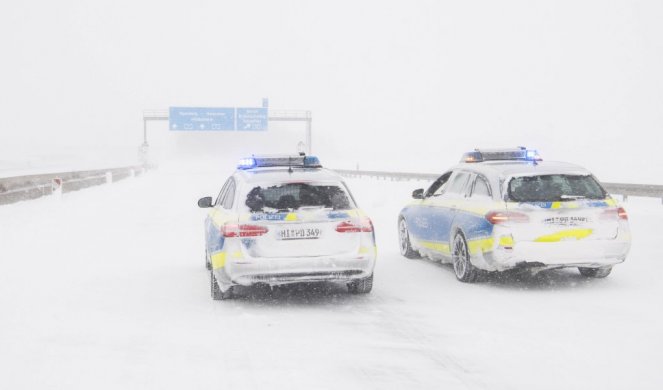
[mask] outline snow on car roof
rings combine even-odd
[[[480,163],[462,163],[455,167],[467,169],[482,173],[488,176],[497,174],[501,176],[534,175],[557,174],[571,174],[588,175],[592,173],[580,166],[571,163],[550,161],[543,161],[536,163],[525,161],[488,161]]]
[[[249,183],[268,182],[284,182],[296,180],[315,181],[342,181],[342,177],[335,172],[324,168],[310,168],[292,167],[292,173],[289,172],[288,167],[276,167],[272,168],[258,168],[247,170],[238,170],[235,174],[245,182]]]

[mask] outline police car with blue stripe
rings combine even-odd
[[[423,257],[452,263],[456,278],[463,282],[474,282],[480,271],[503,271],[518,268],[528,269],[534,273],[542,270],[575,267],[586,277],[605,277],[610,273],[613,265],[623,262],[629,252],[631,240],[627,213],[605,190],[588,170],[573,164],[558,162],[544,162],[536,151],[519,147],[512,149],[477,149],[464,155],[460,163],[434,181],[428,189],[416,189],[411,196],[415,199],[401,211],[398,222],[401,255],[410,258]]]
[[[214,300],[231,298],[236,286],[262,284],[273,286],[292,283],[329,281],[344,282],[351,293],[368,293],[372,289],[376,250],[373,224],[357,205],[345,183],[339,175],[322,167],[317,157],[300,155],[296,156],[256,156],[241,160],[235,173],[228,179],[215,200],[210,197],[200,198],[198,206],[209,210],[205,223],[206,265],[210,272],[211,293]]]

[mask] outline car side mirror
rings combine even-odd
[[[424,189],[417,189],[412,192],[412,198],[417,199],[424,199]]]
[[[198,200],[198,207],[203,208],[208,208],[212,207],[212,197],[204,197]]]

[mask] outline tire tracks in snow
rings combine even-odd
[[[352,309],[359,315],[367,316],[370,324],[374,331],[383,335],[387,340],[391,340],[391,345],[377,345],[376,348],[386,348],[395,350],[398,354],[405,353],[416,354],[439,368],[458,384],[467,389],[484,389],[488,387],[477,375],[465,366],[464,362],[450,353],[440,348],[440,340],[435,338],[415,321],[411,320],[415,313],[401,309],[406,303],[397,297],[388,297],[373,295],[368,300],[369,305],[361,305],[362,309],[356,307]],[[419,377],[411,375],[410,380],[424,387],[428,387],[432,384]],[[368,307],[373,308],[369,311],[361,310]],[[364,372],[365,375],[370,376],[370,372]],[[435,384],[441,387],[441,383]]]

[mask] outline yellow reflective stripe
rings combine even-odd
[[[371,247],[360,247],[359,250],[359,254],[362,255],[368,254],[372,252],[375,254],[373,255],[377,255],[377,247],[375,246]]]
[[[284,220],[287,221],[297,221],[298,218],[296,213],[288,213]]]
[[[501,236],[499,240],[499,245],[502,246],[513,246],[514,241],[512,236],[508,235],[510,236]]]
[[[602,207],[602,205],[595,205],[587,206],[586,201],[565,201],[563,202],[557,201],[553,202],[550,202],[550,209],[575,209],[583,207]],[[515,209],[521,207],[522,204],[532,203],[536,204],[541,203],[540,207],[543,209],[549,208],[544,206],[549,202],[525,202],[521,203],[515,202],[507,202],[507,209],[513,208]],[[604,202],[608,206],[617,206],[617,201],[611,198],[607,198],[600,200],[592,200],[592,202]]]
[[[562,231],[552,234],[541,236],[533,240],[536,242],[558,242],[565,239],[572,238],[579,240],[587,237],[593,233],[593,229],[571,229]]]
[[[223,268],[225,266],[226,258],[226,252],[221,251],[223,252],[219,252],[215,253],[211,256],[212,268],[215,269]]]
[[[491,251],[493,246],[494,240],[493,238],[484,238],[478,239],[468,241],[468,247],[470,254],[474,254],[480,252],[478,251],[485,252]]]
[[[425,248],[444,253],[448,254],[450,253],[450,249],[449,244],[437,242],[424,241],[420,241],[419,244],[420,244],[425,247]]]

